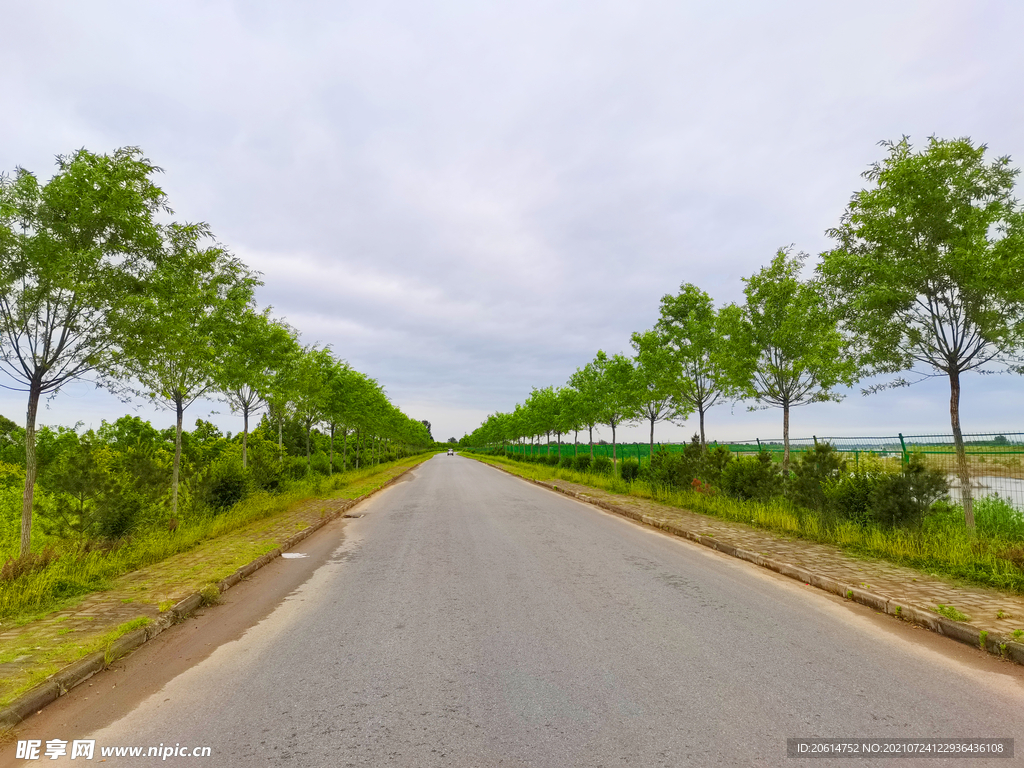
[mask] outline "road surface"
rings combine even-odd
[[[103,691],[86,732],[84,703],[31,720],[18,738],[94,738],[97,748],[114,745],[210,747],[211,758],[107,758],[105,765],[201,764],[211,766],[466,766],[792,766],[807,762],[786,758],[786,737],[1013,737],[1024,750],[1024,684],[1020,668],[681,540],[655,532],[459,456],[438,455],[355,511],[366,516],[299,545],[298,554],[320,547],[317,563],[301,558],[282,560],[246,588],[262,591],[293,568],[309,571],[291,578],[302,583],[245,632],[177,666],[149,697],[125,703],[102,724]],[[153,649],[143,648],[123,667],[121,689],[162,669]],[[869,765],[959,765],[962,760],[872,760]],[[207,630],[195,629],[194,645],[217,627],[219,607],[207,611]],[[1013,765],[1020,759],[971,760],[969,765]],[[850,760],[811,760],[814,768]],[[35,763],[82,765],[81,759]]]

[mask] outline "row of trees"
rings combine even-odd
[[[934,137],[918,152],[905,136],[900,142],[883,142],[888,155],[863,173],[871,186],[854,194],[838,226],[828,231],[838,245],[823,255],[809,280],[801,277],[808,255],[781,248],[769,265],[744,280],[745,303],[715,307],[710,295],[686,282],[677,294],[662,298],[660,317],[653,329],[632,335],[632,356],[599,354],[575,372],[565,387],[537,389],[510,413],[493,413],[466,441],[472,445],[497,444],[580,431],[601,424],[611,428],[613,443],[618,425],[642,420],[650,423],[652,449],[656,422],[683,419],[698,413],[700,442],[705,445],[705,415],[710,408],[725,401],[752,401],[752,408],[778,407],[783,413],[784,467],[789,466],[789,421],[791,407],[841,398],[840,388],[883,373],[897,377],[864,389],[865,394],[942,375],[950,384],[950,415],[968,527],[974,528],[969,473],[959,417],[960,376],[967,371],[1024,373],[1024,211],[1012,195],[1018,171],[1006,156],[987,162],[985,145],[975,146],[970,139],[944,140]]]
[[[379,384],[336,359],[327,348],[300,345],[296,331],[256,306],[254,295],[260,277],[214,239],[207,224],[166,223],[173,213],[154,177],[161,171],[136,148],[127,147],[105,156],[83,150],[57,158],[57,173],[45,184],[25,168],[0,178],[0,365],[11,382],[4,387],[28,392],[25,432],[25,478],[21,522],[21,554],[30,551],[34,489],[37,475],[36,422],[40,398],[55,396],[68,382],[89,377],[125,397],[143,396],[176,412],[176,443],[172,484],[172,514],[176,513],[184,411],[199,398],[221,395],[243,416],[244,442],[250,416],[265,405],[279,426],[290,411],[300,416],[308,432],[320,423],[345,438],[354,431],[364,440],[429,444],[424,428],[391,405]]]

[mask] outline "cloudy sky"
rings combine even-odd
[[[220,240],[264,276],[258,299],[301,331],[304,343],[320,342],[381,383],[407,415],[430,420],[439,440],[473,430],[489,412],[509,410],[535,386],[560,385],[598,351],[629,351],[629,335],[655,323],[660,297],[691,281],[722,303],[741,299],[741,278],[759,270],[781,245],[820,254],[866,167],[883,156],[880,139],[968,136],[1024,162],[1023,5],[1006,2],[688,2],[684,0],[462,0],[347,2],[58,2],[4,3],[0,56],[0,170],[23,166],[48,179],[55,154],[136,145],[166,171],[160,179],[180,220],[209,222]],[[794,436],[948,432],[948,385],[940,379],[908,389],[798,409],[793,416]],[[972,376],[964,381],[964,430],[1024,430],[1019,411],[1024,379]],[[125,413],[125,404],[86,383],[64,390],[40,416],[41,423],[96,425]],[[710,438],[769,438],[781,435],[781,415],[740,405],[716,408],[707,419]],[[236,432],[239,422],[223,404],[200,402],[185,418],[208,417]],[[24,395],[3,392],[0,413],[23,422]],[[683,439],[696,429],[693,423],[658,427],[661,439]],[[169,426],[170,413],[137,412]]]

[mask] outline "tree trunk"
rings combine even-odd
[[[243,471],[247,466],[247,440],[248,430],[249,408],[248,406],[243,404],[243,429],[242,452],[242,463]]]
[[[698,405],[699,419],[700,440],[702,449],[706,449],[705,422],[705,409],[702,402]]]
[[[278,419],[279,454],[279,462],[283,463],[284,454],[283,443],[283,414],[279,414]]]
[[[613,470],[613,474],[617,462],[616,449],[616,421],[611,421],[610,425],[612,432],[613,441],[612,442],[613,450],[612,454]]]
[[[593,432],[593,428],[592,424],[589,428],[589,432],[590,452],[592,459],[594,456],[594,448],[592,432]]]
[[[789,411],[790,407],[788,401],[783,405],[784,417],[783,431],[784,443],[783,474],[788,473],[790,454],[789,431]]]
[[[307,475],[311,470],[311,450],[310,446],[311,438],[310,440],[311,430],[311,422],[307,422],[306,433],[307,464]]]
[[[329,476],[333,474],[334,443],[334,437],[336,428],[332,421],[330,428],[330,439],[329,462]]]
[[[176,413],[176,428],[175,451],[172,478],[172,517],[176,519],[178,508],[178,491],[182,443],[183,407],[183,399],[180,393],[175,393],[174,398]]]
[[[578,429],[574,431],[574,457],[578,455],[578,435],[579,431]]]
[[[651,456],[653,456],[654,433],[655,431],[655,418],[652,416],[650,420],[651,421],[650,438],[650,446],[649,451]],[[639,451],[639,447],[638,450],[638,464],[640,460]]]
[[[30,384],[30,388],[26,416],[26,474],[21,523],[20,557],[25,557],[31,552],[31,534],[34,492],[34,486],[37,475],[37,461],[35,440],[36,434],[35,428],[39,401],[41,394],[41,385],[40,376],[35,376]]]
[[[347,471],[347,442],[348,430],[346,427],[343,431],[343,443],[342,466],[342,470],[343,472]]]
[[[966,526],[971,531],[975,531],[975,523],[973,511],[973,502],[970,472],[960,425],[959,414],[960,385],[959,378],[959,371],[952,369],[949,374],[951,392],[950,399],[950,414],[957,460],[957,466]]]

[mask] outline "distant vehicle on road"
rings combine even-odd
[[[447,455],[450,456],[454,455],[454,453],[453,449],[449,448],[447,452]]]

